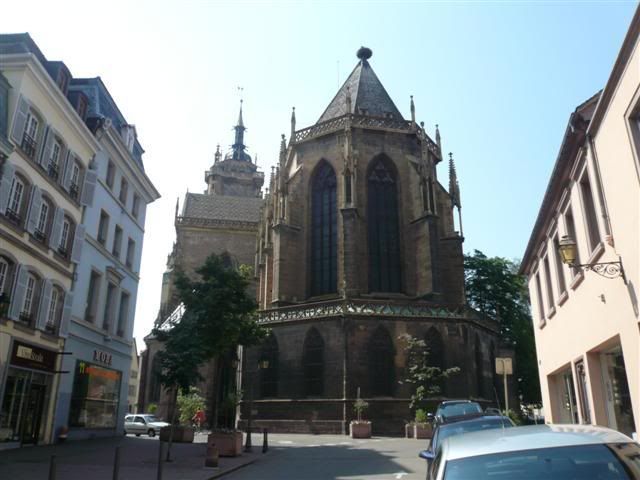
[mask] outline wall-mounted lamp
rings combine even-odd
[[[606,278],[614,278],[621,277],[626,285],[626,279],[620,256],[618,261],[612,262],[603,262],[588,264],[576,264],[577,252],[577,245],[574,239],[568,235],[564,235],[559,242],[559,252],[562,262],[574,268],[583,268],[587,270],[590,270]]]

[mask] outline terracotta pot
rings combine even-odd
[[[218,431],[209,434],[207,444],[212,447],[214,444],[218,451],[219,456],[224,457],[234,457],[240,455],[242,451],[242,438],[243,440],[242,432],[238,431],[233,431],[227,432]]]
[[[405,425],[405,437],[408,438],[414,438],[414,424],[412,423],[408,423],[406,424]]]
[[[433,433],[433,429],[431,424],[427,423],[415,423],[414,426],[414,433],[416,439],[428,439],[432,438]]]
[[[371,438],[371,422],[365,421],[352,421],[350,424],[350,433],[352,438]]]

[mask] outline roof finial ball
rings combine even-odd
[[[360,60],[365,61],[369,59],[372,55],[372,50],[366,47],[362,46],[358,49],[357,54],[357,56]]]

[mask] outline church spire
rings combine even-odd
[[[461,207],[460,201],[460,197],[459,186],[455,165],[452,153],[450,151],[449,156],[449,193],[452,199],[453,205],[459,208]]]

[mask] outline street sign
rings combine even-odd
[[[501,375],[513,375],[512,359],[508,357],[503,358],[495,358],[495,364],[496,374]]]

